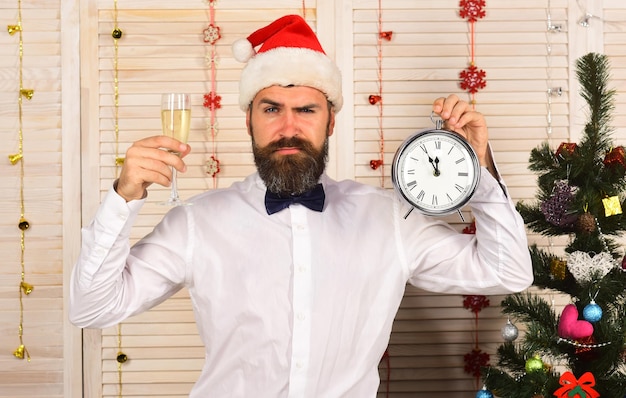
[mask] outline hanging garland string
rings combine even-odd
[[[216,115],[216,111],[221,108],[221,96],[217,95],[216,86],[217,65],[218,61],[216,47],[216,43],[221,37],[220,29],[215,22],[215,4],[218,0],[207,0],[209,7],[209,16],[210,22],[207,28],[203,30],[203,41],[209,45],[206,57],[207,63],[209,67],[210,77],[209,81],[210,87],[210,92],[204,95],[204,99],[203,106],[209,110],[209,117],[207,123],[207,129],[210,135],[211,147],[211,153],[206,163],[206,173],[212,178],[213,184],[213,188],[217,188],[217,176],[220,171],[220,162],[217,156],[217,144],[216,137],[218,133],[218,127]]]
[[[19,163],[19,179],[20,183],[19,187],[20,215],[18,225],[20,232],[20,283],[18,287],[19,299],[19,322],[18,329],[19,345],[13,354],[16,358],[31,360],[30,354],[26,348],[23,339],[24,302],[23,301],[24,297],[32,293],[34,286],[25,281],[26,272],[25,267],[26,233],[31,224],[25,219],[25,206],[24,189],[25,181],[23,139],[23,97],[30,101],[34,94],[34,89],[28,89],[23,87],[23,62],[24,48],[22,22],[22,1],[18,0],[17,14],[17,23],[14,25],[7,25],[7,32],[12,36],[18,33],[19,43],[19,72],[18,113],[18,152],[8,156],[11,165],[15,165]]]
[[[124,163],[125,158],[120,155],[119,146],[119,61],[119,45],[118,41],[122,38],[123,34],[122,30],[118,27],[118,1],[114,0],[113,21],[114,28],[111,34],[114,46],[113,68],[114,78],[114,127],[115,149],[115,178],[117,178],[121,167]],[[116,357],[117,367],[118,398],[122,398],[123,376],[123,365],[128,359],[127,355],[122,352],[122,323],[117,324],[117,353]]]
[[[474,346],[471,351],[464,355],[464,371],[474,377],[476,381],[476,388],[479,387],[481,372],[481,368],[487,366],[490,358],[488,353],[482,351],[479,346],[479,339],[478,335],[479,329],[479,314],[482,309],[488,307],[490,303],[489,299],[483,295],[464,295],[463,305],[465,309],[469,309],[474,315],[474,325],[475,329],[474,338]],[[469,225],[464,228],[462,232],[465,234],[476,234],[476,225],[474,220]]]
[[[486,15],[484,9],[485,5],[485,0],[461,0],[460,5],[461,9],[459,14],[462,19],[467,19],[470,31],[470,60],[469,67],[460,72],[460,79],[461,77],[460,88],[470,93],[472,107],[475,109],[476,102],[475,95],[479,90],[486,87],[486,73],[483,69],[478,69],[475,64],[475,24],[477,20],[482,18]]]
[[[554,33],[560,33],[562,30],[562,26],[553,24],[551,14],[551,1],[548,0],[547,9],[547,30],[546,39],[547,43],[546,47],[547,53],[546,58],[547,80],[546,78],[547,86],[547,127],[546,132],[549,141],[552,137],[552,98],[555,96],[562,96],[562,87],[552,87],[552,44],[551,35]]]
[[[370,161],[370,168],[373,170],[380,170],[380,186],[384,188],[385,169],[384,166],[384,152],[385,146],[383,124],[383,98],[382,100],[383,87],[382,58],[383,60],[382,47],[383,40],[390,41],[392,37],[392,31],[382,31],[382,0],[378,0],[378,18],[377,25],[378,29],[377,42],[377,74],[378,92],[369,96],[368,100],[371,105],[377,106],[378,112],[378,125],[379,149],[378,158]]]
[[[114,47],[113,67],[114,77],[114,124],[115,146],[115,176],[118,176],[120,166],[122,166],[124,162],[124,157],[120,156],[119,147],[119,71],[118,65],[119,53],[119,47],[118,42],[122,37],[123,33],[118,26],[118,13],[117,0],[114,0],[114,10],[113,14],[114,22],[114,28],[112,32]]]

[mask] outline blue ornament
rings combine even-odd
[[[483,387],[483,389],[477,392],[475,396],[475,398],[494,398],[494,396],[490,391],[485,388],[487,387]]]
[[[594,300],[592,300],[589,304],[584,307],[583,312],[583,316],[586,321],[594,323],[600,320],[602,316],[603,312],[600,306],[596,304]]]

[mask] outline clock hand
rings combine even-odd
[[[427,153],[429,161],[433,167],[434,169],[434,174],[435,176],[439,176],[440,174],[439,168],[438,167],[439,161],[438,157],[435,157],[434,162],[433,159]]]
[[[439,160],[437,156],[434,161],[433,159],[432,159],[425,145],[422,145],[421,147],[428,157],[429,163],[433,166],[434,170],[434,176],[439,176],[440,174],[438,167]]]

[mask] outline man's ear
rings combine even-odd
[[[330,119],[329,120],[327,132],[327,136],[329,137],[333,135],[335,126],[335,114],[334,110],[331,110],[330,113],[329,117]]]
[[[246,126],[248,134],[249,135],[251,136],[250,123],[251,111],[249,107],[248,110],[246,112]]]

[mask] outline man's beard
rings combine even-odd
[[[328,135],[321,149],[317,150],[311,143],[296,137],[284,138],[260,148],[254,140],[254,136],[251,125],[252,147],[255,163],[260,176],[269,191],[281,195],[299,195],[312,189],[319,181],[320,177],[324,171],[328,157]],[[288,155],[276,155],[274,151],[286,147],[292,147],[301,149],[299,153]]]

